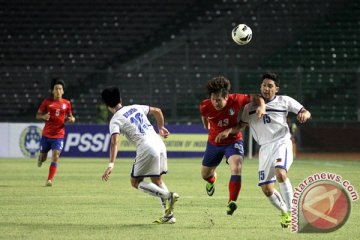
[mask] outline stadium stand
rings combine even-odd
[[[158,1],[105,1],[95,0],[91,5],[86,1],[77,0],[73,1],[22,1],[20,5],[17,0],[4,3],[0,13],[0,44],[1,110],[0,121],[19,121],[19,115],[25,120],[32,120],[40,100],[49,93],[47,88],[51,77],[60,75],[67,83],[66,97],[70,97],[79,122],[96,122],[97,106],[102,87],[111,84],[120,85],[126,103],[145,103],[162,107],[169,122],[190,123],[199,122],[198,103],[205,97],[204,86],[207,80],[220,72],[233,80],[233,91],[258,92],[259,78],[264,70],[273,70],[278,72],[282,81],[281,91],[303,101],[315,113],[313,121],[356,121],[356,85],[359,56],[360,6],[356,0],[314,1],[266,1],[226,0],[209,2],[204,0],[172,0],[160,5]],[[254,34],[253,40],[249,45],[240,47],[233,43],[230,36],[231,29],[240,22],[247,23],[252,27]]]

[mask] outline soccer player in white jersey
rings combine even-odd
[[[103,90],[101,96],[108,109],[113,115],[109,125],[109,130],[111,135],[110,154],[110,162],[102,177],[103,181],[108,181],[109,177],[113,170],[118,150],[119,137],[122,133],[131,142],[136,145],[136,155],[131,174],[131,185],[135,188],[140,190],[150,195],[160,198],[164,212],[163,216],[153,222],[161,224],[175,223],[176,220],[173,214],[174,205],[180,196],[176,193],[170,192],[160,176],[167,173],[167,154],[165,145],[160,136],[156,133],[147,116],[149,114],[153,115],[156,121],[159,133],[162,137],[167,138],[170,132],[164,126],[164,118],[161,109],[154,107],[143,105],[135,105],[123,106],[119,88],[112,86]],[[143,181],[146,176],[150,178],[151,182]]]
[[[310,112],[305,109],[298,101],[288,96],[280,95],[275,95],[279,90],[279,82],[276,74],[272,73],[265,73],[262,78],[261,89],[261,94],[266,103],[266,113],[263,117],[259,119],[256,114],[257,107],[254,103],[250,103],[245,106],[242,116],[241,121],[248,124],[255,140],[260,145],[259,156],[259,185],[266,196],[274,206],[282,212],[281,219],[281,227],[288,228],[291,222],[291,205],[293,193],[292,186],[288,177],[287,173],[293,161],[293,157],[291,135],[287,123],[287,116],[289,112],[297,113],[297,118],[300,123],[306,122],[311,116]],[[280,193],[274,188],[274,182],[279,181]]]

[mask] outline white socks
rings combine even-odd
[[[161,202],[162,210],[163,208],[164,212],[165,214],[166,206],[166,198],[160,198]],[[166,192],[170,192],[169,191],[167,187],[164,182],[162,182],[159,187],[166,191]]]
[[[280,191],[281,194],[286,204],[288,211],[291,211],[293,195],[293,191],[291,183],[288,177],[283,183],[279,183]]]
[[[165,199],[167,199],[170,197],[170,193],[169,191],[162,188],[161,188],[155,184],[150,182],[141,181],[138,186],[138,189],[150,195],[158,197]]]
[[[283,213],[287,212],[288,211],[285,203],[282,198],[280,193],[275,189],[274,188],[273,194],[269,197],[268,198],[272,205],[276,207],[278,209]]]

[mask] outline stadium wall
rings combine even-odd
[[[301,152],[314,153],[319,153],[326,152],[330,153],[347,152],[360,153],[360,142],[356,140],[356,136],[360,136],[360,127],[341,127],[307,126],[300,129],[300,135],[301,139],[299,149]],[[107,125],[101,125],[91,124],[83,125],[77,124],[75,125],[66,125],[66,132],[62,154],[63,157],[109,157],[109,148],[110,136]],[[44,123],[0,123],[0,130],[1,134],[0,143],[0,157],[29,158],[36,158],[39,152],[41,133]],[[164,139],[168,152],[168,157],[202,157],[207,141],[207,133],[200,123],[193,125],[166,125],[171,134],[168,139]],[[135,157],[135,147],[125,137],[121,137],[119,147],[119,157]],[[248,154],[248,137],[245,131],[244,135],[246,154]]]
[[[356,127],[347,127],[321,126],[308,126],[301,129],[301,149],[307,152],[355,152],[360,153],[360,142],[357,137],[360,136],[360,128],[355,126]]]

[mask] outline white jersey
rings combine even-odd
[[[262,145],[279,140],[283,138],[290,139],[291,135],[287,123],[287,118],[288,112],[292,112],[298,114],[303,107],[301,104],[294,99],[288,96],[276,95],[273,100],[266,103],[266,113],[264,117],[259,119],[257,117],[256,110],[257,106],[252,103],[247,104],[244,108],[241,119],[244,122],[249,124],[252,134],[254,138],[259,145]]]
[[[130,105],[128,106],[124,106],[117,111],[113,116],[110,122],[109,127],[110,134],[112,135],[117,133],[118,134],[122,133],[129,141],[138,146],[142,143],[152,139],[153,138],[160,138],[154,129],[147,117],[148,112],[149,114],[150,107],[145,105]]]

